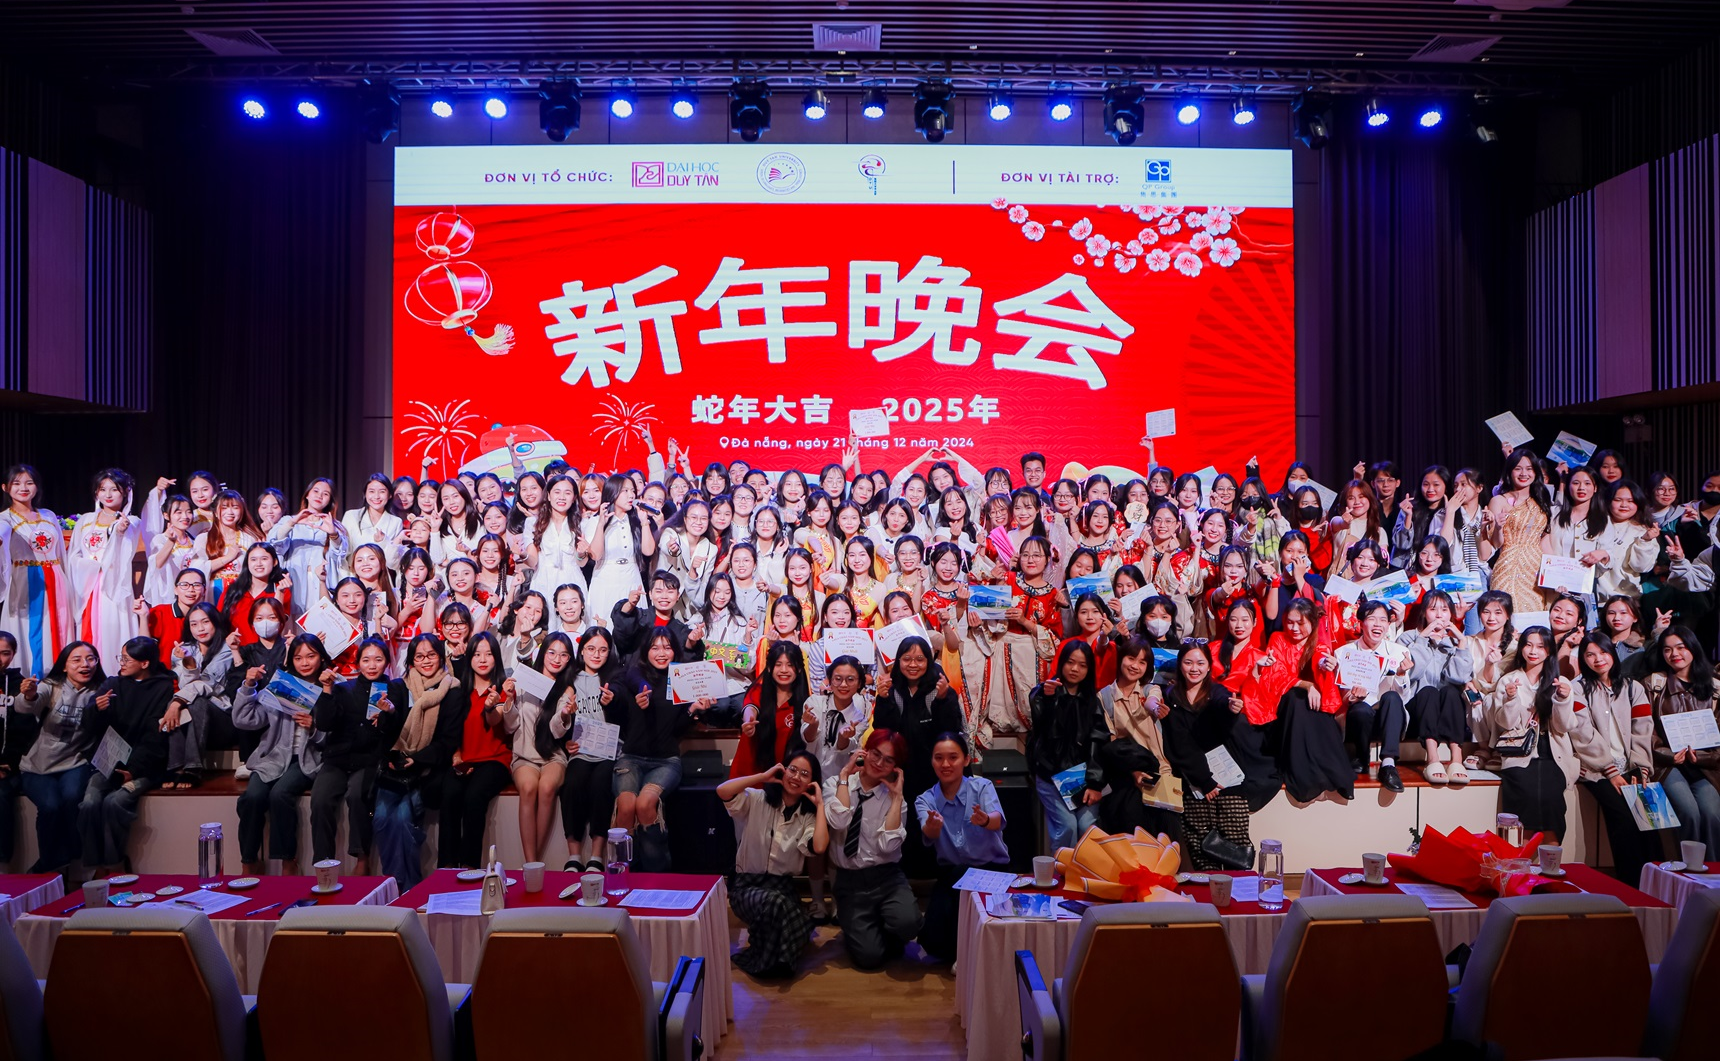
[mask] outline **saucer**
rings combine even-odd
[[[139,875],[134,873],[125,873],[112,876],[107,878],[109,885],[122,885],[134,883],[139,879]]]
[[[1016,878],[1012,883],[1012,887],[1047,891],[1056,890],[1061,886],[1056,880],[1049,884],[1038,884],[1031,875],[1023,875]]]
[[[1363,885],[1371,887],[1383,887],[1391,882],[1384,879],[1377,881],[1368,881],[1363,873],[1353,872],[1341,875],[1338,879],[1340,884],[1351,885]]]
[[[462,881],[468,882],[481,880],[487,875],[487,871],[482,869],[469,869],[461,871],[456,874],[456,879]]]
[[[156,895],[162,897],[169,897],[180,894],[185,890],[183,887],[175,885],[168,885],[157,890]]]
[[[1176,880],[1180,883],[1184,883],[1200,885],[1206,885],[1210,884],[1210,874],[1203,872],[1183,872],[1176,874]]]
[[[1682,871],[1688,874],[1706,874],[1708,870],[1705,863],[1687,864]]]
[[[576,883],[565,887],[559,894],[559,898],[564,901],[578,897],[582,890],[582,884]]]
[[[324,895],[333,894],[340,891],[343,887],[343,882],[336,882],[325,889],[320,885],[314,885],[310,890],[313,894]]]
[[[228,887],[235,890],[245,890],[256,887],[260,883],[260,879],[255,877],[241,877],[228,882]]]
[[[156,893],[144,892],[134,892],[125,897],[125,902],[132,906],[136,906],[150,901],[156,898]]]
[[[1662,864],[1662,868],[1674,872],[1687,872],[1689,868],[1683,861],[1670,861]]]
[[[1566,876],[1566,870],[1562,866],[1555,870],[1550,870],[1538,868],[1532,871],[1533,874],[1545,877],[1556,878],[1561,878]]]
[[[594,902],[589,902],[582,897],[576,900],[577,905],[584,907],[601,907],[607,905],[607,898]]]

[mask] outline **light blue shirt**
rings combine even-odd
[[[971,821],[972,810],[976,805],[987,814],[1003,814],[993,783],[987,779],[969,776],[963,778],[955,799],[945,799],[941,785],[936,785],[916,798],[915,809],[922,831],[931,811],[935,811],[943,817],[942,831],[936,841],[925,840],[936,849],[938,863],[959,866],[981,866],[1009,862],[1010,856],[1001,829],[995,831]]]

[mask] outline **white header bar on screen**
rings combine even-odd
[[[1122,205],[1140,203],[1290,207],[1292,203],[1291,153],[1287,150],[956,145],[678,144],[403,147],[395,150],[395,204],[405,206],[605,204],[618,203],[990,203],[997,199],[1033,204]]]

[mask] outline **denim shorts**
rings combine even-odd
[[[679,757],[657,759],[622,755],[615,765],[613,774],[615,794],[639,794],[647,785],[655,785],[665,794],[678,787],[682,772],[681,761]]]

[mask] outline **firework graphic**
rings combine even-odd
[[[615,447],[611,463],[618,466],[620,462],[619,454],[621,449],[635,439],[644,442],[649,431],[649,425],[657,423],[657,418],[651,415],[654,405],[646,403],[628,403],[613,395],[606,395],[600,411],[592,414],[599,427],[594,437],[600,442],[614,441]]]
[[[481,417],[467,410],[471,400],[467,399],[437,407],[423,401],[413,400],[406,403],[414,408],[405,415],[410,424],[401,429],[401,435],[411,439],[406,450],[407,455],[432,459],[432,468],[442,475],[456,470],[464,463],[470,445],[478,436],[471,426],[481,422]]]

